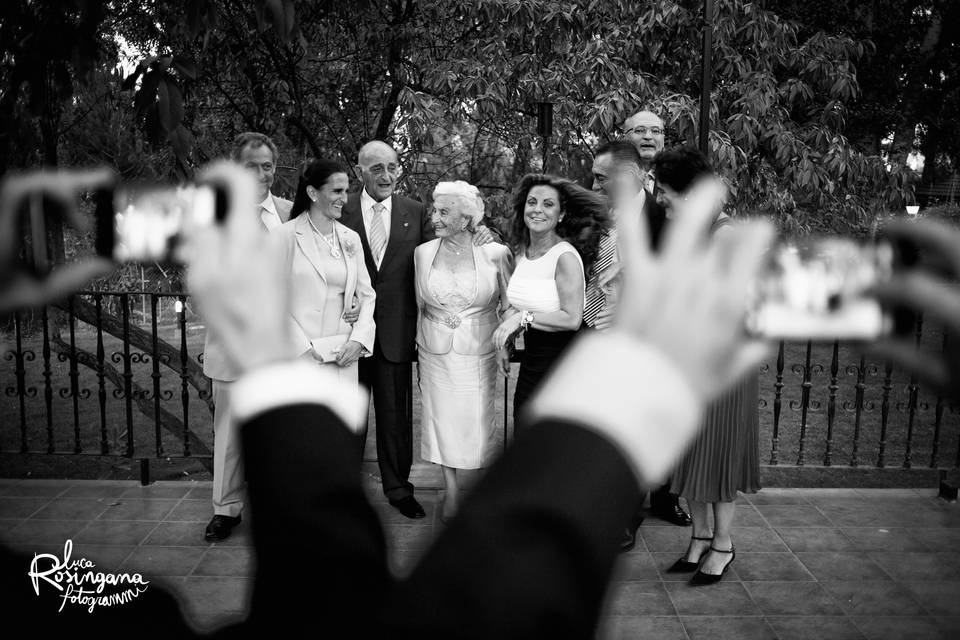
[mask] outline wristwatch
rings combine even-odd
[[[531,311],[522,311],[521,314],[520,327],[525,331],[531,326],[534,321],[534,313]]]

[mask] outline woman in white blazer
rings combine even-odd
[[[301,176],[289,221],[272,231],[285,250],[284,255],[290,273],[292,334],[300,353],[337,372],[341,378],[357,383],[357,359],[372,352],[375,334],[374,312],[375,296],[364,261],[364,254],[359,235],[337,221],[347,198],[348,180],[347,169],[337,162],[321,159],[310,162]]]
[[[513,269],[513,256],[506,246],[492,242],[477,247],[473,241],[473,232],[483,217],[483,204],[476,187],[461,181],[439,183],[433,194],[432,220],[438,238],[417,247],[414,254],[416,297],[419,310],[417,340],[419,377],[422,400],[421,457],[442,466],[445,488],[440,520],[451,517],[459,504],[457,470],[482,468],[489,465],[495,449],[494,387],[498,369],[498,359],[508,358],[505,350],[498,354],[491,338],[500,321],[500,312],[506,308],[506,286]]]

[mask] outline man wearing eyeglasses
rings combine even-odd
[[[649,110],[641,110],[631,116],[624,121],[622,130],[624,139],[632,144],[638,151],[645,182],[644,187],[652,197],[654,193],[655,181],[653,166],[655,157],[663,150],[665,142],[664,125],[663,119]],[[676,495],[670,494],[668,490],[669,485],[665,485],[650,494],[651,511],[657,516],[679,526],[688,526],[691,522],[691,518],[680,506]]]
[[[632,115],[624,121],[622,130],[623,138],[635,146],[641,158],[641,168],[647,173],[645,188],[650,192],[653,187],[653,177],[652,170],[654,158],[664,147],[665,138],[664,133],[664,122],[659,116],[649,110],[642,110]]]

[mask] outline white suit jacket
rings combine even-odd
[[[500,310],[507,307],[506,288],[513,271],[514,263],[512,254],[506,246],[496,243],[489,243],[479,246],[471,245],[474,256],[477,285],[477,293],[470,305],[455,315],[448,313],[436,298],[429,287],[429,276],[442,240],[436,239],[417,246],[414,254],[416,294],[419,311],[416,340],[418,349],[435,354],[445,354],[451,351],[464,355],[485,355],[495,350],[492,337],[500,321]]]
[[[271,235],[276,236],[282,249],[282,256],[289,268],[291,292],[291,314],[292,336],[299,354],[310,350],[310,340],[329,336],[321,334],[321,326],[327,293],[327,283],[306,211],[290,221],[271,231]],[[345,334],[362,345],[370,352],[374,351],[375,325],[373,315],[376,296],[364,260],[364,252],[359,235],[339,222],[335,222],[336,231],[339,237],[344,254],[347,274],[344,297],[345,304],[349,306],[355,295],[360,305],[359,317],[352,327],[343,320],[334,335]]]

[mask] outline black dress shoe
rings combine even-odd
[[[711,546],[709,550],[717,553],[730,554],[730,558],[719,574],[712,574],[704,573],[701,569],[696,572],[688,583],[693,586],[698,586],[714,584],[720,581],[728,568],[732,563],[735,558],[735,549],[731,546],[730,550],[722,550]]]
[[[389,504],[399,510],[401,514],[410,519],[419,519],[425,517],[425,511],[417,500],[411,495],[396,500],[390,499]]]
[[[653,514],[657,517],[670,523],[679,526],[690,526],[692,523],[692,519],[683,509],[676,500],[674,501],[655,505],[652,509]]]
[[[682,558],[678,560],[665,571],[668,573],[686,573],[696,571],[699,567],[700,562],[709,550],[709,545],[701,552],[696,561],[689,561],[685,559],[690,553],[693,544],[693,540],[708,541],[712,542],[713,538],[709,538],[692,536],[691,541],[686,554]]]
[[[214,515],[212,519],[205,529],[205,539],[209,541],[220,541],[228,538],[232,531],[241,521],[241,516],[234,517],[223,515]]]

